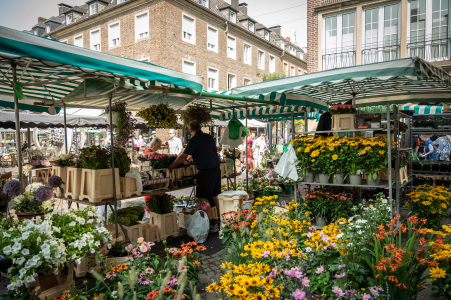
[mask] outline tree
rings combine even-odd
[[[266,81],[275,79],[280,78],[284,78],[285,76],[285,74],[282,74],[282,75],[278,73],[269,74],[257,72],[257,76],[262,78],[262,81]]]

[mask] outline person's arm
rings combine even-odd
[[[188,154],[183,153],[181,154],[180,154],[174,162],[168,167],[169,171],[170,171],[178,166],[185,161],[188,156]]]

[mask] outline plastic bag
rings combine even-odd
[[[297,159],[295,151],[292,145],[290,143],[287,148],[288,148],[288,151],[283,154],[277,165],[274,170],[276,172],[282,177],[285,178],[289,178],[295,181],[299,180],[298,179],[298,176],[296,168],[297,164]]]
[[[203,211],[198,210],[192,215],[185,215],[185,223],[187,230],[187,235],[193,238],[196,243],[201,243],[205,242],[208,237],[210,223],[207,214]]]

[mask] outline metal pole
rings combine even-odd
[[[213,124],[213,120],[211,123],[210,130],[210,135],[213,136],[213,126],[214,128]],[[210,110],[212,113],[212,99],[210,99]]]
[[[236,176],[237,178],[236,173],[236,167],[233,168],[235,168],[234,181],[234,190],[236,190],[236,185],[237,187],[236,182]],[[232,117],[235,113],[235,108],[233,108],[232,111]],[[246,157],[245,159],[245,167],[246,165]],[[245,146],[245,150],[247,149]],[[234,161],[234,165],[235,167],[235,163]],[[235,149],[234,150],[235,152]]]
[[[295,122],[294,117],[294,113],[292,110],[291,114],[292,130],[292,140],[296,139],[295,138]]]
[[[114,140],[112,119],[112,96],[110,93],[109,98],[109,105],[110,125],[109,123],[110,128],[110,132],[111,148],[110,146],[111,160],[112,173],[113,183],[113,190],[114,208],[115,224],[116,234],[116,238],[118,238],[118,226],[117,211],[117,207],[116,186],[116,179],[115,168],[114,147]]]
[[[67,132],[67,128],[66,111],[66,105],[67,104],[63,103],[64,116],[63,120],[64,124],[64,129],[65,145],[65,154],[68,154],[68,149]]]
[[[304,123],[305,123],[304,126],[304,132],[308,132],[308,112],[305,112]]]
[[[248,173],[247,158],[248,154],[247,147],[247,135],[246,138],[246,146],[245,144],[246,150],[246,192],[248,192]],[[246,104],[246,114],[245,125],[247,129],[248,123],[248,109]]]
[[[390,104],[387,104],[387,146],[388,166],[388,178],[389,200],[391,204],[391,202],[393,198],[392,182],[391,177],[392,177],[391,170],[391,142],[390,121],[390,117],[391,119],[390,110]],[[391,218],[393,218],[393,205],[390,205],[390,210]]]
[[[18,97],[15,92],[14,94],[15,114],[16,139],[16,146],[18,158],[18,164],[19,180],[22,184],[23,183],[22,178],[23,177],[22,162],[21,144],[20,137],[20,125],[19,108]],[[12,63],[13,87],[16,84],[17,80],[17,72],[16,67],[17,67],[15,63]]]
[[[399,119],[398,106],[393,104],[394,131],[394,141],[396,146],[395,173],[395,180],[396,202],[396,214],[399,215],[400,213],[400,206],[399,208],[400,202],[400,181],[399,183],[400,178],[399,177],[400,173],[399,169],[400,167],[399,162],[400,164],[399,157],[400,153],[399,148],[400,147],[399,142]],[[390,162],[391,161],[391,157],[389,157]],[[399,226],[399,219],[397,222]],[[391,177],[388,178],[391,179]]]
[[[278,130],[279,121],[276,121],[276,134],[275,145],[278,145],[279,137],[278,139],[279,133],[279,128]]]

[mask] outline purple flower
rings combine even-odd
[[[305,292],[299,289],[296,289],[292,294],[294,298],[294,299],[298,300],[305,299]]]
[[[268,276],[265,277],[268,279],[275,278],[277,274],[277,265],[270,273]]]
[[[309,287],[310,281],[307,277],[304,277],[302,280],[302,285],[306,287]]]
[[[265,253],[262,254],[262,257],[268,257],[270,255],[270,251],[267,250],[263,252]]]
[[[345,294],[341,288],[337,286],[334,286],[332,292],[341,297],[345,295]]]
[[[354,296],[356,294],[356,290],[352,289],[351,290],[347,290],[345,293],[345,295],[351,297],[349,296]]]
[[[372,286],[374,287],[370,287],[369,289],[372,295],[376,297],[380,294],[379,293],[378,290],[376,286]]]
[[[368,300],[372,298],[369,294],[364,293],[362,297],[363,300]]]
[[[53,175],[49,177],[48,181],[48,185],[52,187],[60,187],[62,183],[63,185],[64,183],[61,177],[54,175]]]
[[[46,186],[42,186],[38,188],[35,193],[35,199],[40,202],[43,202],[49,200],[53,197],[53,191],[50,187]]]
[[[346,267],[346,266],[347,265],[343,264],[338,266],[338,270],[340,270]]]
[[[9,180],[11,181],[6,182],[4,186],[3,187],[3,192],[7,195],[11,197],[16,196],[22,193],[23,191],[22,185],[20,181],[16,180]]]
[[[339,279],[345,277],[345,273],[341,273],[343,274],[338,274],[334,275],[334,278]]]
[[[316,269],[315,273],[318,274],[319,274],[323,273],[324,269],[323,265],[322,267],[321,265],[320,267]]]

